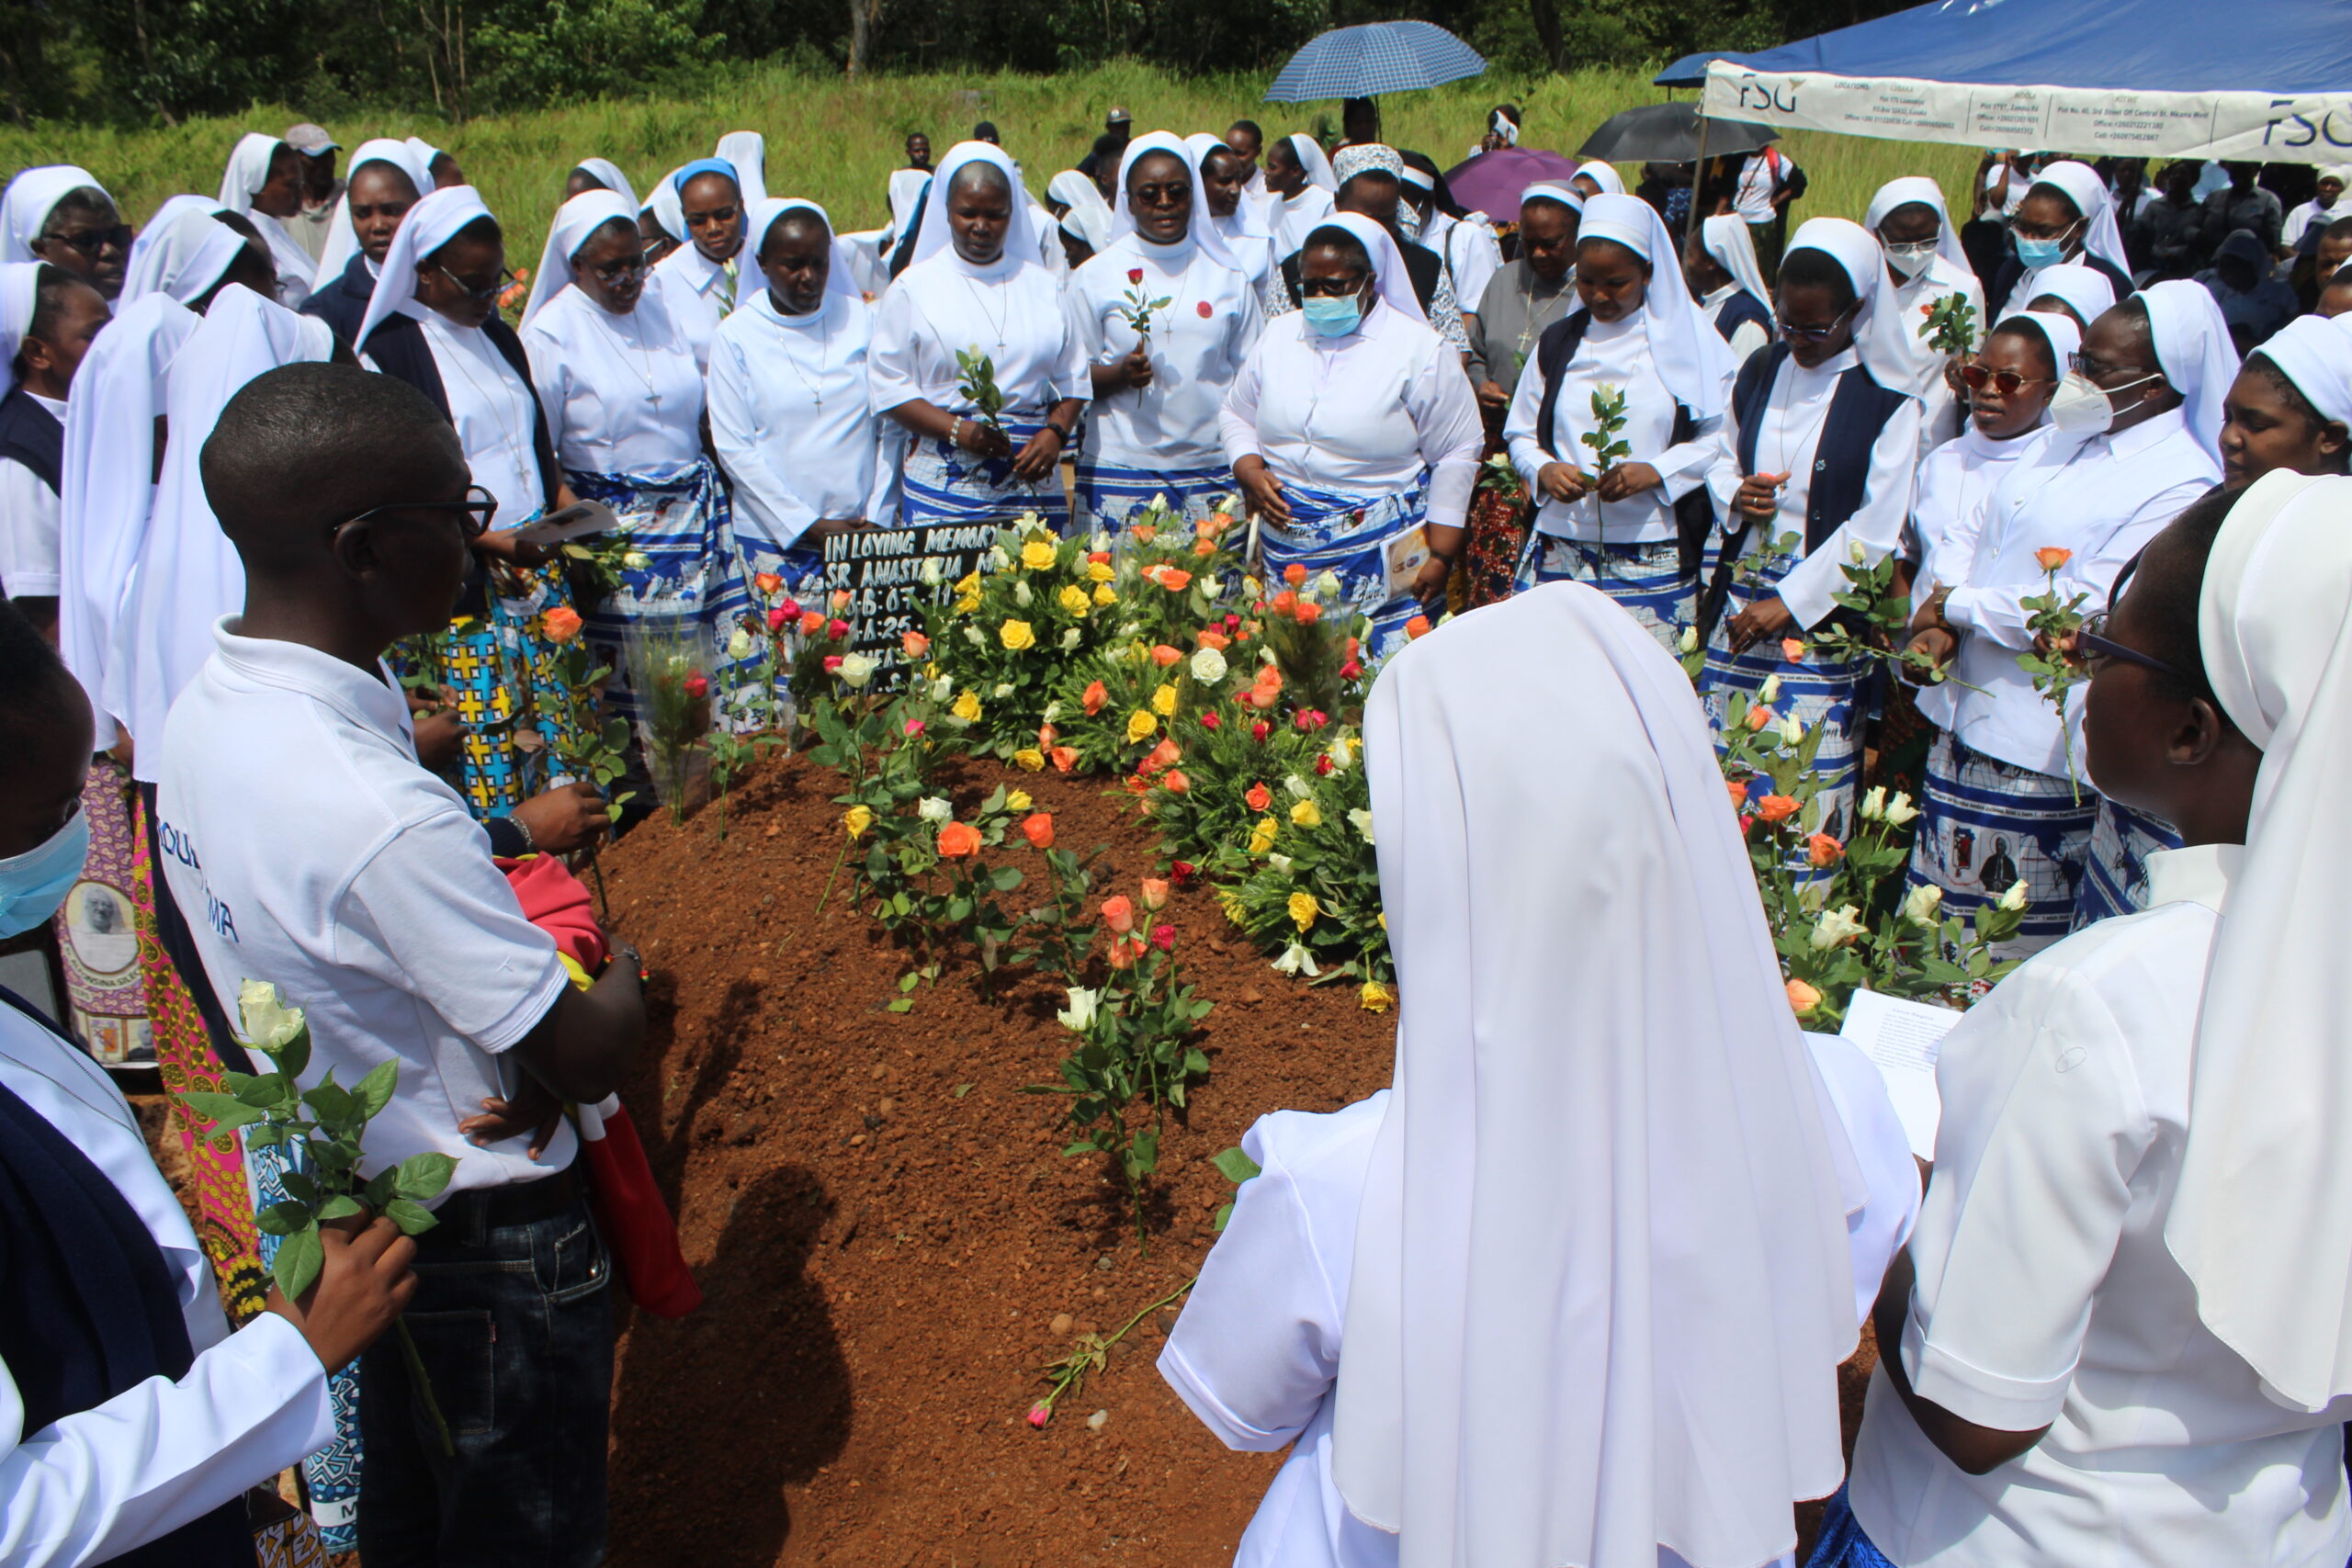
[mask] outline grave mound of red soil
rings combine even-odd
[[[833,774],[802,759],[774,758],[728,801],[676,826],[659,814],[602,857],[609,924],[639,946],[651,971],[651,1026],[641,1068],[624,1092],[707,1302],[683,1321],[625,1313],[615,1393],[612,1560],[618,1568],[764,1568],[778,1562],[1005,1568],[1137,1561],[1185,1568],[1227,1563],[1278,1461],[1226,1452],[1169,1393],[1151,1364],[1176,1308],[1153,1313],[1042,1431],[1024,1422],[1044,1367],[1087,1330],[1109,1334],[1196,1270],[1232,1188],[1210,1162],[1263,1112],[1336,1109],[1384,1086],[1392,1071],[1393,1017],[1363,1012],[1351,985],[1314,988],[1273,973],[1197,886],[1170,902],[1185,977],[1216,1004],[1202,1040],[1214,1069],[1166,1134],[1142,1254],[1121,1191],[1099,1156],[1063,1157],[1062,1098],[1027,1090],[1054,1081],[1068,1033],[1053,1018],[1062,993],[1017,971],[983,996],[972,953],[955,953],[903,1014],[886,1010],[921,959],[869,920],[852,896]],[[1001,781],[1031,790],[1067,849],[1106,848],[1096,884],[1107,896],[1160,870],[1148,824],[1102,783],[973,765],[949,779],[960,815]],[[996,854],[1032,872],[1012,902],[1044,894],[1042,856],[1009,847]]]

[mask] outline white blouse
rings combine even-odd
[[[1308,235],[1336,209],[1332,194],[1309,184],[1294,197],[1274,199],[1268,209],[1277,265],[1302,249]]]
[[[709,347],[720,321],[733,310],[746,290],[759,287],[757,267],[749,267],[753,276],[746,282],[741,275],[748,265],[748,244],[731,263],[713,263],[690,239],[659,262],[648,280],[648,293],[659,286],[696,358],[698,371],[707,366]]]
[[[421,321],[474,483],[487,489],[499,503],[492,526],[501,529],[520,525],[543,510],[545,488],[537,459],[534,439],[537,410],[533,390],[512,368],[481,328],[458,329],[437,312],[427,311]]]
[[[1065,297],[1071,322],[1090,360],[1107,365],[1124,359],[1140,341],[1125,312],[1131,292],[1170,302],[1150,313],[1152,383],[1144,389],[1119,390],[1094,402],[1086,423],[1086,457],[1146,469],[1220,467],[1225,460],[1217,423],[1224,399],[1264,325],[1256,289],[1244,276],[1214,261],[1189,240],[1164,247],[1128,234],[1076,271]],[[1145,274],[1140,284],[1129,280],[1136,268]]]
[[[920,398],[950,413],[971,414],[978,411],[959,390],[958,350],[984,353],[993,359],[993,374],[1007,413],[1039,418],[1061,399],[1091,397],[1085,346],[1063,310],[1060,288],[1046,269],[1024,260],[978,270],[966,267],[950,251],[910,266],[883,298],[876,313],[869,370],[875,408],[887,411]]]
[[[1921,455],[1959,434],[1963,416],[1954,393],[1942,374],[1947,355],[1932,347],[1920,332],[1928,312],[1944,299],[1958,293],[1975,312],[1975,333],[1980,344],[1990,328],[1985,320],[1983,285],[1974,277],[1937,254],[1917,276],[1888,292],[1883,280],[1880,308],[1894,310],[1903,328],[1893,335],[1902,343],[1915,377],[1907,389],[1922,399]]]
[[[1309,332],[1303,312],[1294,311],[1269,323],[1243,366],[1220,415],[1227,464],[1259,455],[1279,481],[1329,491],[1383,496],[1413,487],[1425,469],[1430,473],[1429,525],[1462,526],[1483,445],[1483,425],[1460,357],[1428,327],[1377,301],[1356,331],[1335,340]]]
[[[61,595],[59,493],[26,466],[12,459],[0,459],[0,592],[11,599]],[[28,392],[28,397],[62,423],[67,403]]]
[[[868,371],[876,310],[860,299],[828,292],[820,309],[805,317],[785,317],[763,288],[721,324],[712,348],[707,384],[711,436],[721,463],[733,482],[737,528],[763,536],[778,549],[789,549],[810,525],[820,520],[861,520],[886,525],[896,520],[895,467],[885,456],[896,444],[873,401]]]
[[[1787,473],[1774,518],[1750,528],[1744,555],[1763,548],[1766,536],[1796,535],[1797,558],[1778,585],[1777,593],[1800,627],[1811,628],[1836,609],[1834,595],[1848,587],[1842,568],[1858,544],[1873,562],[1896,547],[1911,508],[1921,411],[1917,400],[1907,400],[1887,421],[1871,447],[1861,502],[1817,552],[1804,549],[1810,490],[1816,451],[1839,376],[1860,363],[1850,347],[1813,370],[1789,357],[1778,368],[1755,446],[1757,472]],[[1746,520],[1732,513],[1729,504],[1743,477],[1738,465],[1739,427],[1736,408],[1722,420],[1708,481],[1726,534]]]
[[[1964,555],[1955,559],[1948,547],[1954,538],[1966,539],[1970,554],[1980,529],[1981,511],[2013,464],[2033,448],[2038,429],[2007,440],[1995,440],[1983,434],[1972,422],[1964,424],[1958,436],[1933,448],[1918,466],[1911,526],[1920,562],[1915,579],[1914,604],[1924,603],[1936,582],[1956,587],[1966,581],[1971,562]]]
[[[1566,462],[1592,475],[1597,472],[1595,453],[1581,438],[1597,428],[1592,399],[1603,387],[1622,389],[1625,396],[1624,424],[1618,435],[1632,450],[1619,461],[1646,463],[1657,468],[1665,483],[1624,501],[1604,502],[1590,494],[1572,504],[1545,499],[1536,515],[1536,528],[1550,536],[1621,544],[1657,542],[1678,536],[1674,502],[1703,482],[1722,416],[1698,422],[1689,441],[1672,444],[1677,401],[1654,370],[1644,311],[1638,309],[1616,323],[1591,322],[1563,374],[1554,414],[1554,457],[1546,454],[1538,437],[1544,378],[1539,374],[1521,375],[1504,427],[1511,461],[1535,495],[1537,473],[1551,461]]]
[[[670,479],[701,460],[699,427],[705,392],[694,349],[657,289],[645,289],[636,310],[625,315],[611,314],[574,286],[558,294],[522,331],[538,396],[550,422],[560,465],[569,471]]]

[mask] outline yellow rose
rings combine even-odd
[[[1085,591],[1074,585],[1069,585],[1061,589],[1057,595],[1057,602],[1063,610],[1075,618],[1083,618],[1089,612],[1091,604]]]
[[[961,595],[952,604],[953,613],[966,615],[976,613],[980,605],[980,600],[977,592]]]
[[[953,592],[959,595],[977,595],[980,591],[981,576],[977,569],[953,585]]]
[[[1056,563],[1056,551],[1054,546],[1044,541],[1033,540],[1022,546],[1021,563],[1029,570],[1039,570],[1049,569]]]
[[[1377,1013],[1384,1013],[1390,1010],[1393,998],[1387,987],[1376,981],[1366,981],[1360,990],[1360,1005],[1363,1010]]]
[[[1114,580],[1114,569],[1106,562],[1089,562],[1086,575],[1090,581],[1099,583],[1106,583]]]
[[[1016,751],[1012,758],[1013,762],[1023,770],[1034,773],[1041,771],[1045,762],[1044,754],[1034,747]],[[1025,811],[1026,806],[1013,805],[1011,809]]]
[[[1290,818],[1294,825],[1306,829],[1319,827],[1324,821],[1316,800],[1310,797],[1297,800],[1291,808]]]
[[[1150,700],[1150,705],[1154,711],[1163,717],[1173,716],[1178,700],[1177,687],[1172,683],[1163,683],[1155,692]]]
[[[1262,596],[1263,586],[1261,581],[1254,576],[1245,576],[1243,587],[1245,598],[1254,600]]]
[[[1092,594],[1093,603],[1098,606],[1106,607],[1115,604],[1117,601],[1115,593],[1106,583],[1098,583]]]
[[[1131,715],[1126,726],[1126,738],[1130,743],[1139,742],[1153,734],[1158,729],[1158,720],[1148,711],[1138,709]]]
[[[1248,848],[1251,855],[1263,855],[1269,852],[1275,840],[1279,827],[1274,818],[1268,816],[1260,819],[1253,827]]]
[[[1378,926],[1384,932],[1387,930],[1385,910],[1376,917]]]
[[[1035,645],[1035,634],[1029,622],[1008,618],[1001,626],[1000,631],[1001,641],[1006,649],[1017,651],[1026,649]]]
[[[875,813],[866,806],[862,804],[852,807],[843,816],[843,826],[850,839],[854,840],[861,837],[871,826],[875,818]]]
[[[1008,795],[1006,805],[1008,810],[1017,813],[1028,813],[1035,804],[1033,798],[1026,791],[1014,790]],[[1035,766],[1026,762],[1021,764],[1030,771],[1038,771],[1042,766],[1042,757],[1040,757]],[[1019,754],[1023,756],[1039,756],[1035,751],[1030,751]]]
[[[1295,892],[1288,897],[1287,912],[1300,932],[1304,933],[1313,925],[1321,912],[1319,903],[1313,895],[1304,892]]]
[[[958,694],[951,708],[951,713],[956,717],[968,723],[976,721],[981,716],[982,708],[975,692],[967,689]]]

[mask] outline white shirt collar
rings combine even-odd
[[[2222,912],[2231,884],[2242,867],[2246,849],[2241,844],[2207,844],[2152,852],[2146,859],[2150,908],[2176,902],[2196,903],[2217,913]]]
[[[395,677],[379,660],[374,675],[321,650],[291,641],[243,637],[232,629],[242,617],[223,616],[215,626],[216,657],[239,675],[256,683],[298,693],[325,703],[356,725],[404,748],[412,744],[407,705]]]

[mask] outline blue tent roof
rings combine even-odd
[[[1654,80],[1663,86],[1699,86],[1712,60],[1722,59],[1761,72],[1811,72],[1862,78],[1903,77],[1942,83],[2199,93],[2352,94],[2352,4],[2345,0],[2258,0],[2222,10],[2208,0],[1938,0],[1885,17],[1767,51],[1744,53],[1703,52],[1679,59]]]

